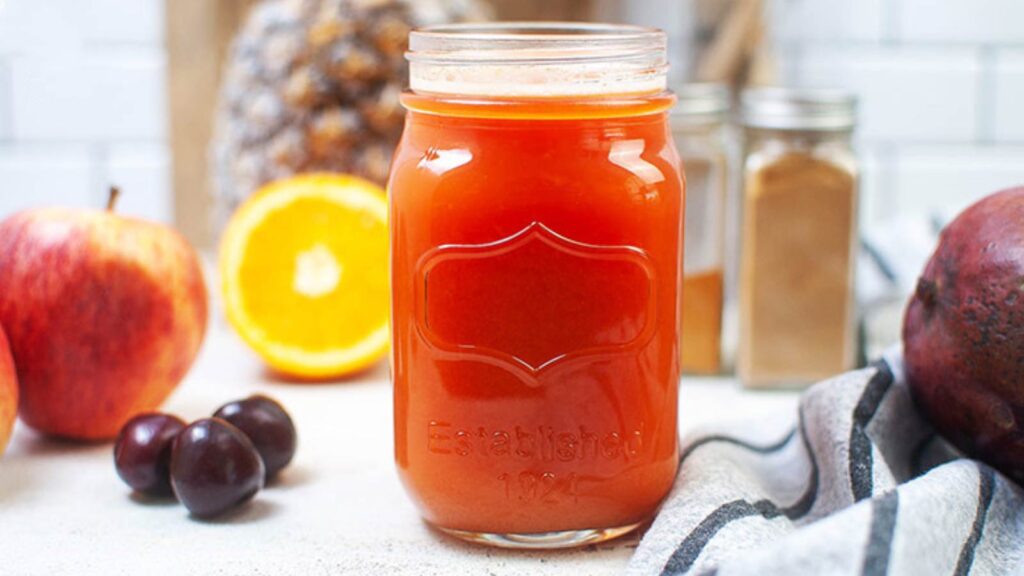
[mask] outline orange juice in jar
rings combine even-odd
[[[677,408],[683,188],[666,116],[675,99],[665,88],[665,36],[658,30],[626,26],[543,23],[440,26],[414,31],[410,37],[411,89],[402,100],[409,113],[390,176],[393,377],[395,388],[395,457],[402,480],[428,523],[464,539],[510,547],[563,547],[595,542],[626,533],[650,517],[672,485],[678,464]]]

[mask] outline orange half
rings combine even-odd
[[[227,318],[244,340],[273,368],[289,375],[311,378],[325,378],[344,375],[369,366],[385,354],[388,346],[387,202],[385,192],[376,185],[354,176],[312,173],[268,184],[243,204],[233,216],[223,235],[220,256],[220,271]]]

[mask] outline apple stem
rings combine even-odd
[[[107,203],[106,208],[107,211],[112,212],[114,211],[116,204],[121,193],[120,189],[116,186],[111,186],[109,190],[109,194]]]

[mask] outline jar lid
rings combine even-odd
[[[691,83],[680,86],[676,89],[677,103],[671,112],[671,117],[673,125],[701,125],[722,122],[726,119],[730,108],[731,91],[727,85],[716,83]]]
[[[545,22],[499,22],[438,25],[414,29],[409,35],[410,88],[417,92],[493,97],[525,97],[580,96],[658,93],[666,90],[667,42],[664,32],[656,29],[630,25]]]
[[[746,90],[742,95],[740,115],[742,124],[748,127],[783,130],[843,131],[852,129],[856,122],[856,97],[850,93],[838,90],[821,89],[759,88]]]

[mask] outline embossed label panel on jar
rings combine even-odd
[[[542,374],[568,362],[583,361],[596,355],[616,354],[636,349],[650,339],[654,328],[654,267],[644,251],[635,247],[594,245],[573,240],[536,221],[517,233],[485,244],[444,245],[428,252],[419,262],[416,291],[417,327],[428,343],[436,349],[505,368],[535,386]]]

